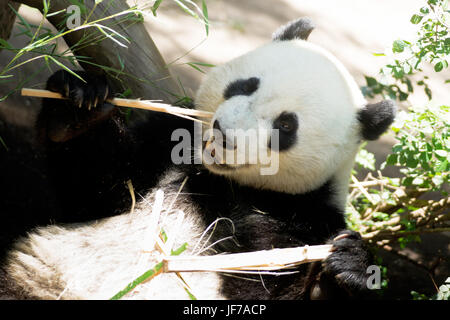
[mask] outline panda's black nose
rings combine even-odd
[[[213,128],[220,131],[221,133],[222,131],[222,129],[218,120],[215,120],[213,124]]]

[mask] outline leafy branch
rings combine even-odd
[[[417,34],[417,38],[414,42],[401,39],[394,41],[391,49],[393,54],[393,61],[388,64],[380,70],[381,81],[369,76],[365,76],[366,86],[362,88],[365,95],[371,97],[378,95],[402,101],[407,100],[409,95],[414,92],[414,87],[412,76],[422,72],[424,64],[431,64],[436,72],[440,72],[448,68],[450,51],[450,12],[448,9],[448,0],[428,0],[425,5],[415,14],[411,17],[410,22],[415,25],[419,26]],[[425,93],[430,100],[432,99],[432,92],[427,83],[429,77],[425,75],[419,80],[415,81],[415,85],[423,87]],[[385,54],[374,54],[377,56],[385,56]],[[446,83],[450,82],[447,78]]]

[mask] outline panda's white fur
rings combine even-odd
[[[339,61],[329,53],[315,45],[301,40],[274,41],[212,70],[200,86],[195,100],[197,109],[215,112],[214,120],[219,120],[229,127],[250,129],[261,126],[267,130],[271,129],[271,122],[281,111],[289,111],[298,114],[299,128],[296,145],[285,152],[279,152],[279,171],[274,175],[261,175],[259,164],[225,171],[213,165],[205,165],[211,172],[226,176],[242,185],[294,194],[302,193],[314,190],[326,182],[332,180],[335,193],[334,203],[338,207],[344,209],[349,176],[361,137],[357,113],[366,103],[353,79]],[[196,204],[191,202],[182,192],[178,193],[180,185],[172,182],[177,180],[177,172],[170,172],[139,203],[135,210],[115,217],[80,225],[41,227],[19,242],[10,255],[8,269],[9,275],[29,296],[47,299],[108,299],[157,262],[160,252],[143,241],[148,238],[148,228],[156,189],[161,189],[165,192],[164,208],[165,214],[159,223],[170,236],[176,235],[175,248],[185,242],[192,244],[185,254],[192,253],[193,244],[197,243],[206,227],[196,215]],[[176,274],[162,274],[140,286],[124,298],[188,299],[187,295]],[[197,298],[212,299],[220,298],[221,279],[214,273],[187,273],[182,275],[192,286],[192,292]],[[227,84],[237,79],[246,79],[252,77],[260,78],[260,85],[255,94],[224,99],[223,91]],[[181,230],[173,230],[180,209],[185,215]],[[171,201],[175,201],[171,210],[167,212]]]
[[[154,237],[159,235],[152,227],[152,212],[156,189],[145,196],[133,211],[122,215],[81,225],[61,226],[51,226],[39,229],[18,244],[10,256],[9,275],[28,296],[43,299],[109,299],[138,277],[161,261],[162,253],[155,249]],[[177,249],[186,242],[190,244],[185,254],[193,254],[192,249],[207,247],[205,243],[199,242],[206,227],[201,222],[195,214],[195,204],[185,201],[185,197],[171,183],[178,178],[177,172],[170,172],[161,181],[157,189],[165,191],[160,218],[157,222],[158,230],[162,229],[173,243],[172,249]],[[189,299],[189,295],[177,275],[173,273],[162,273],[146,284],[141,285],[122,299]],[[181,273],[187,284],[192,286],[190,293],[200,299],[221,299],[219,277],[213,273]],[[176,223],[181,214],[182,223]]]
[[[336,201],[343,209],[346,195],[349,175],[358,146],[358,137],[359,124],[356,118],[357,110],[364,106],[366,102],[353,78],[340,62],[328,52],[314,44],[301,40],[274,41],[212,70],[200,86],[196,99],[196,109],[215,112],[214,120],[219,119],[221,123],[228,124],[227,128],[248,130],[254,128],[271,129],[271,123],[281,111],[291,111],[298,114],[300,128],[296,147],[279,154],[279,171],[274,175],[260,175],[261,166],[253,165],[234,171],[219,171],[213,166],[206,166],[213,172],[226,175],[242,184],[295,194],[313,190],[334,176],[339,189]],[[240,95],[225,101],[222,92],[226,85],[236,79],[244,79],[257,76],[261,81],[257,94],[249,96]]]

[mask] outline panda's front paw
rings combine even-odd
[[[81,71],[75,71],[85,82],[65,70],[59,70],[50,77],[47,82],[47,89],[59,93],[67,99],[65,100],[51,99],[44,99],[42,108],[36,124],[40,139],[43,141],[49,140],[57,143],[65,142],[77,137],[109,119],[113,114],[114,106],[104,101],[113,97],[105,76],[100,76]]]
[[[47,89],[59,93],[66,98],[71,104],[80,108],[84,107],[89,110],[98,106],[101,106],[107,99],[111,98],[111,91],[105,76],[101,75],[93,75],[83,71],[75,71],[75,73],[81,77],[85,82],[72,74],[65,70],[59,70],[50,77],[47,82]]]
[[[332,253],[323,263],[323,270],[329,277],[333,279],[338,286],[343,289],[352,297],[358,298],[359,296],[363,296],[369,292],[367,285],[367,280],[369,276],[367,273],[367,269],[371,263],[372,258],[367,249],[364,242],[359,233],[349,230],[344,230],[332,239],[331,244],[333,245],[332,249]]]

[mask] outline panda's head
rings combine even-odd
[[[294,21],[281,28],[274,34],[272,42],[211,70],[200,86],[196,99],[196,109],[214,112],[214,116],[209,126],[214,132],[206,131],[209,136],[207,145],[219,161],[204,164],[211,172],[229,177],[242,184],[289,193],[301,193],[313,190],[331,179],[347,183],[355,155],[362,139],[374,140],[387,129],[393,120],[395,111],[393,103],[386,101],[368,106],[357,85],[348,72],[336,58],[321,48],[305,41],[313,28],[310,19],[303,18]],[[268,155],[278,161],[276,173],[266,174],[261,170],[270,165],[260,161],[233,163],[233,151],[237,160],[236,141],[243,132],[253,131],[257,133],[258,147],[245,151],[254,154],[265,148]],[[231,140],[235,147],[221,148],[224,143]],[[273,132],[278,132],[278,144],[274,140]],[[214,137],[223,133],[221,140]],[[221,156],[217,156],[217,150],[221,150]]]

